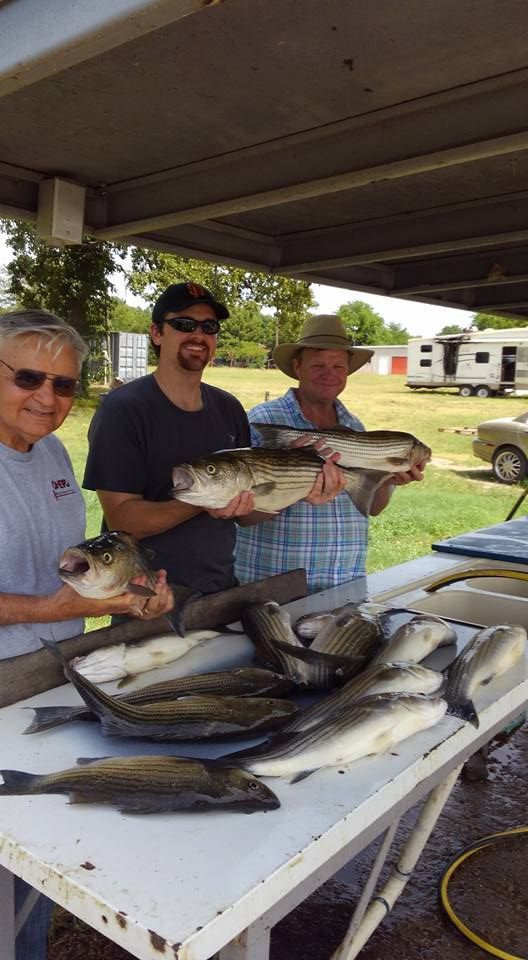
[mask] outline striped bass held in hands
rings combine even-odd
[[[171,493],[172,497],[187,503],[208,508],[223,508],[242,491],[249,491],[254,495],[255,510],[270,513],[276,513],[306,497],[310,493],[325,460],[312,448],[285,449],[273,450],[259,447],[220,451],[200,460],[175,466],[172,473],[173,488]],[[363,515],[368,516],[375,492],[387,479],[387,472],[346,468],[344,472],[346,476],[345,492],[349,495],[357,508]]]
[[[246,772],[232,767],[220,768],[206,761],[166,756],[135,756],[97,759],[54,773],[41,775],[12,770],[0,770],[4,782],[0,786],[0,796],[48,794],[67,794],[71,803],[106,803],[117,807],[122,813],[145,814],[173,812],[181,810],[203,811],[228,810],[250,813],[280,808],[280,802],[271,789]]]
[[[379,755],[413,734],[435,725],[446,714],[447,702],[441,698],[433,699],[417,694],[388,693],[370,696],[348,705],[336,714],[304,731],[293,734],[278,734],[265,743],[246,751],[241,751],[222,757],[223,762],[231,761],[258,776],[288,778],[295,783],[321,768],[349,763],[367,756]]]
[[[367,667],[357,676],[319,702],[301,711],[281,729],[281,734],[288,734],[303,731],[325,722],[329,717],[337,714],[351,703],[360,701],[365,697],[383,693],[407,693],[439,696],[446,684],[446,679],[442,673],[424,667],[418,664],[393,662],[377,664]]]
[[[162,701],[140,705],[129,704],[107,694],[71,668],[56,645],[42,638],[43,645],[63,664],[65,674],[75,687],[87,706],[99,719],[103,734],[113,736],[143,737],[154,740],[208,739],[214,737],[238,735],[275,729],[291,718],[297,710],[296,704],[286,700],[253,697],[191,696],[169,701]]]
[[[428,614],[420,614],[415,616],[408,622],[399,627],[374,657],[372,661],[374,663],[393,661],[420,662],[440,646],[456,643],[457,636],[455,630],[439,617]]]
[[[481,687],[485,687],[518,663],[525,654],[527,645],[527,634],[525,628],[519,625],[504,624],[487,627],[477,632],[472,639],[446,670],[448,681],[445,697],[449,705],[449,713],[471,722],[474,726],[479,727],[477,711],[472,699]],[[526,664],[523,673],[526,675]]]
[[[60,578],[83,597],[104,599],[117,596],[126,592],[134,593],[147,598],[153,596],[155,591],[156,576],[148,561],[154,556],[154,552],[146,549],[131,534],[119,531],[110,531],[82,542],[65,550],[60,559],[58,573]],[[146,586],[133,581],[139,578],[146,578]]]
[[[265,669],[253,667],[239,667],[228,671],[221,671],[175,678],[153,684],[127,694],[116,695],[115,699],[131,704],[139,705],[177,699],[178,697],[203,695],[248,697],[262,696],[279,697],[291,690],[294,683],[281,675]],[[97,720],[96,715],[85,705],[76,705],[41,707],[33,707],[35,716],[32,722],[22,733],[26,734],[36,733],[74,720]]]
[[[257,659],[265,665],[277,670],[297,684],[315,689],[326,689],[339,685],[362,669],[366,662],[366,656],[338,656],[305,648],[294,633],[291,624],[289,613],[272,600],[267,602],[247,604],[242,610],[240,619],[247,635],[254,645]]]
[[[323,429],[295,428],[288,425],[252,422],[251,426],[261,435],[266,448],[277,449],[289,448],[293,442],[304,437],[308,440],[322,441],[336,453],[340,453],[339,466],[390,473],[408,472],[416,464],[428,462],[431,457],[431,449],[425,444],[409,433],[388,430],[358,431],[345,426],[337,426]]]

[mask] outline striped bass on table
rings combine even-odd
[[[392,661],[420,662],[440,646],[456,643],[457,636],[455,630],[441,618],[428,614],[418,614],[409,621],[398,628],[373,658],[372,663]]]
[[[389,610],[389,608],[386,604],[378,603],[371,601],[363,601],[359,603],[350,602],[330,610],[315,611],[303,615],[296,619],[293,625],[293,629],[298,637],[306,642],[314,639],[323,627],[334,618],[345,612],[371,615],[377,616]]]
[[[281,728],[281,734],[289,734],[305,730],[324,722],[330,717],[338,713],[352,702],[356,702],[367,696],[385,693],[401,693],[422,694],[428,696],[439,696],[447,683],[443,673],[429,669],[418,664],[393,662],[376,664],[366,668],[356,677],[349,681],[342,687],[334,691],[319,702],[299,712],[294,718]]]
[[[339,614],[330,618],[317,634],[309,649],[313,651],[335,655],[350,656],[363,656],[369,659],[375,654],[381,644],[383,637],[380,621],[378,617],[353,610],[345,610]]]
[[[140,674],[166,665],[182,657],[191,650],[220,635],[218,631],[202,629],[188,632],[183,636],[177,636],[173,633],[164,633],[139,642],[130,644],[120,643],[101,647],[86,655],[75,658],[72,663],[76,671],[94,683],[101,683],[119,679],[132,678]]]
[[[223,762],[232,762],[258,776],[290,778],[292,783],[302,779],[321,768],[350,763],[358,759],[383,753],[404,739],[437,723],[446,714],[447,704],[442,698],[433,699],[417,694],[388,693],[371,696],[350,704],[338,713],[304,731],[293,734],[278,734],[262,745],[222,757]]]
[[[293,631],[289,613],[273,601],[257,603],[248,604],[241,610],[241,622],[248,637],[253,642],[258,660],[283,674],[299,685],[317,689],[326,689],[342,683],[363,668],[366,662],[366,656],[338,656],[305,648]]]
[[[0,796],[48,794],[68,794],[71,803],[107,803],[117,807],[122,813],[143,814],[174,812],[180,810],[230,810],[248,813],[280,808],[280,801],[268,787],[246,772],[233,768],[220,768],[206,761],[166,756],[136,756],[98,759],[74,767],[43,775],[14,770],[0,770],[4,782],[0,786]]]
[[[255,510],[268,513],[276,513],[306,497],[310,492],[325,461],[313,448],[281,449],[276,450],[258,447],[220,451],[192,463],[184,463],[174,467],[172,473],[173,488],[170,496],[183,502],[207,508],[223,508],[242,491],[250,491],[254,497]],[[368,516],[375,492],[387,479],[387,471],[342,468],[346,478],[344,491],[348,494],[357,508],[363,515]]]
[[[298,710],[296,704],[286,700],[253,697],[189,696],[170,701],[164,701],[138,705],[126,703],[106,693],[71,668],[56,645],[41,638],[43,645],[62,663],[67,677],[73,684],[89,709],[99,718],[102,731],[105,735],[116,736],[143,737],[155,740],[209,739],[213,737],[232,736],[275,729],[291,717]]]
[[[445,697],[449,705],[449,713],[471,722],[474,726],[479,727],[477,711],[472,698],[480,687],[485,687],[518,663],[525,654],[527,643],[527,632],[523,626],[505,624],[487,627],[477,632],[471,640],[446,670],[448,681]]]
[[[176,699],[180,697],[193,695],[262,696],[278,697],[290,691],[294,685],[291,681],[277,673],[256,667],[239,667],[228,671],[221,671],[175,678],[153,684],[127,694],[116,695],[115,699],[126,703],[139,705]],[[96,715],[84,704],[78,705],[33,707],[35,716],[32,722],[22,733],[26,734],[36,733],[74,720],[97,720]]]
[[[392,473],[407,472],[415,465],[429,461],[431,457],[431,449],[410,433],[386,430],[360,431],[344,426],[337,426],[323,429],[295,428],[288,425],[252,422],[251,426],[262,436],[265,448],[278,449],[290,448],[293,442],[303,437],[312,438],[314,442],[323,441],[336,453],[340,453],[339,466]]]

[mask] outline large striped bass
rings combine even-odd
[[[273,450],[260,447],[220,451],[200,460],[175,466],[172,473],[173,488],[171,493],[172,497],[187,503],[208,508],[223,508],[237,495],[244,491],[250,491],[254,496],[256,510],[268,513],[276,513],[306,497],[310,492],[325,460],[312,448],[284,449]],[[354,469],[343,470],[346,476],[345,492],[349,495],[357,508],[363,515],[368,516],[375,492],[388,478],[387,471]]]
[[[304,643],[313,640],[324,626],[342,613],[351,613],[366,614],[370,616],[379,616],[389,610],[388,605],[371,601],[363,601],[359,603],[350,602],[330,610],[315,611],[300,616],[292,626],[296,634]]]
[[[373,663],[392,661],[420,662],[440,646],[455,643],[457,638],[455,630],[441,618],[428,614],[418,614],[408,622],[399,627],[373,658]]]
[[[527,642],[527,634],[525,628],[519,625],[510,625],[506,624],[487,627],[477,632],[473,638],[451,664],[447,671],[448,683],[445,695],[450,713],[470,722],[475,726],[479,726],[478,716],[472,698],[479,687],[486,686],[517,663],[525,653]]]
[[[57,646],[51,642],[41,638],[44,646],[62,663],[67,677],[73,684],[89,709],[98,717],[103,734],[113,736],[145,737],[154,740],[208,739],[213,737],[234,736],[275,729],[291,718],[297,710],[297,705],[287,700],[254,697],[190,696],[174,700],[149,703],[140,705],[127,703],[104,692],[70,667]]]
[[[281,728],[281,734],[289,734],[305,730],[324,722],[351,704],[365,697],[385,693],[406,693],[438,696],[447,683],[443,674],[417,664],[393,662],[376,664],[368,667],[342,687],[334,691],[317,703],[299,712],[294,718]]]
[[[363,656],[370,659],[380,646],[382,639],[381,625],[377,616],[360,612],[356,609],[347,609],[335,616],[331,617],[318,632],[309,649],[334,655],[353,656]]]
[[[13,770],[0,770],[4,782],[0,786],[0,796],[47,794],[68,794],[71,803],[84,802],[95,802],[113,804],[123,813],[146,814],[191,810],[198,811],[228,809],[249,813],[281,807],[279,800],[268,787],[244,771],[231,767],[220,768],[206,761],[166,756],[136,756],[96,759],[91,762],[49,774],[42,775]]]
[[[306,730],[292,735],[278,734],[262,745],[222,757],[224,762],[231,761],[258,776],[290,778],[295,782],[324,767],[346,764],[363,757],[381,754],[408,737],[437,723],[446,714],[447,704],[442,698],[431,699],[418,694],[387,693],[371,696],[350,704],[337,714]]]
[[[292,630],[289,613],[272,600],[265,602],[248,604],[241,610],[241,621],[247,635],[254,645],[257,659],[262,663],[278,671],[299,685],[317,689],[326,689],[342,683],[362,669],[366,661],[365,656],[338,656],[305,648]]]
[[[379,471],[389,473],[408,472],[415,464],[428,462],[431,457],[431,449],[411,434],[405,432],[384,430],[359,431],[343,426],[322,429],[296,428],[281,424],[254,423],[250,424],[262,437],[266,448],[281,449],[290,448],[292,443],[302,437],[311,438],[315,441],[322,440],[336,453],[340,454],[339,466]]]
[[[246,697],[244,696],[260,696],[279,697],[291,690],[294,684],[284,676],[265,669],[254,667],[239,667],[228,671],[221,671],[175,678],[153,684],[127,694],[118,695],[114,698],[126,703],[139,705],[177,699],[184,696],[211,695]],[[34,720],[22,733],[26,734],[40,732],[76,720],[97,720],[96,715],[84,704],[76,705],[34,707]]]

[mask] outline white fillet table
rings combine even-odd
[[[410,738],[388,755],[361,760],[347,767],[323,770],[294,785],[278,778],[266,780],[282,801],[280,810],[248,815],[230,812],[182,813],[141,816],[124,815],[108,805],[68,804],[66,796],[0,797],[0,960],[14,958],[14,873],[142,960],[205,960],[219,951],[222,960],[268,960],[270,928],[443,781],[455,778],[461,763],[523,710],[528,700],[527,670],[504,676],[480,702],[480,729],[448,716],[431,729]],[[240,741],[220,744],[182,745],[103,737],[97,723],[72,723],[38,735],[21,736],[33,713],[23,707],[78,702],[78,695],[69,684],[0,710],[0,767],[43,774],[73,765],[78,757],[166,753],[205,756],[240,748]],[[448,572],[465,558],[433,554],[287,605],[293,616],[401,587],[402,592],[411,581]],[[156,673],[156,678],[198,671],[198,658],[208,652],[204,669],[251,661],[252,648],[246,637],[229,635],[209,641],[208,646]],[[153,674],[143,675],[138,686],[151,681]]]

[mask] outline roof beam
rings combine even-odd
[[[217,199],[207,203],[161,213],[155,216],[111,224],[96,230],[95,234],[99,239],[114,240],[135,234],[166,229],[176,226],[245,213],[250,211],[342,192],[390,180],[396,180],[456,165],[475,162],[487,158],[511,154],[528,149],[528,130],[514,134],[462,145],[342,173],[291,184],[282,187],[224,199]]]
[[[413,295],[433,293],[462,289],[480,288],[484,287],[488,288],[506,285],[513,285],[528,282],[528,274],[521,274],[519,275],[508,275],[493,277],[481,277],[478,279],[461,279],[453,282],[431,283],[424,283],[413,287],[401,288],[395,288],[393,292],[394,296],[405,298]]]
[[[37,4],[34,0],[12,0],[1,8],[0,57],[0,97],[4,96],[158,29],[198,11],[221,2],[221,0],[127,0],[92,0],[82,3],[73,3],[69,0],[43,0]]]

